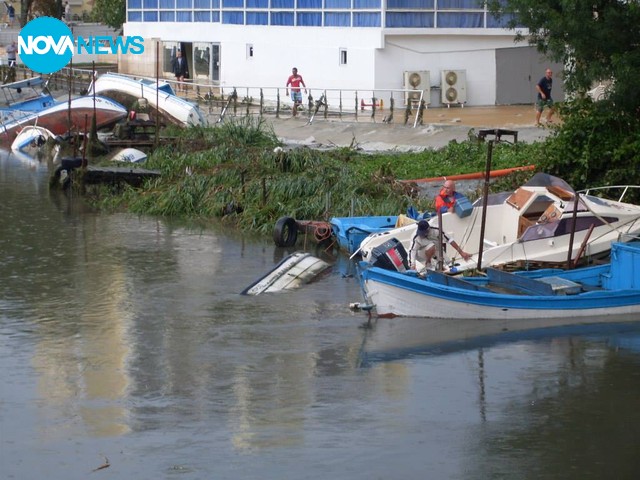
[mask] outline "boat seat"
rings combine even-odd
[[[554,296],[556,293],[551,284],[534,279],[515,274],[489,267],[485,269],[490,281],[507,285],[511,288],[516,288],[531,294]]]

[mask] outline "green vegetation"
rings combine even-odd
[[[335,216],[400,214],[412,205],[421,210],[432,210],[432,199],[419,196],[415,183],[400,181],[436,176],[484,171],[487,155],[487,144],[474,141],[452,143],[444,150],[409,153],[395,153],[363,154],[352,148],[339,148],[328,152],[304,148],[282,150],[276,136],[264,121],[246,119],[235,122],[228,122],[217,127],[184,129],[167,132],[179,138],[174,146],[158,148],[146,162],[145,168],[161,170],[162,176],[141,189],[127,189],[114,195],[100,195],[98,202],[105,208],[124,208],[137,213],[195,218],[222,218],[244,228],[270,234],[277,219],[283,216],[290,216],[300,220],[322,220]],[[543,144],[525,145],[499,144],[493,150],[493,169],[534,164],[545,156]]]

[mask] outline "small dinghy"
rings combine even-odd
[[[262,293],[269,293],[292,289],[296,288],[313,280],[316,276],[329,267],[328,263],[314,256],[304,252],[296,252],[281,260],[272,270],[242,291],[241,294],[248,295],[258,295]]]

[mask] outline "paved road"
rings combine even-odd
[[[542,140],[551,133],[549,129],[534,126],[534,114],[533,105],[524,106],[435,108],[426,110],[423,124],[414,128],[411,123],[405,125],[401,122],[389,124],[382,122],[382,115],[373,122],[370,117],[370,112],[361,114],[357,122],[353,120],[325,119],[318,114],[311,125],[305,115],[294,118],[282,115],[279,119],[267,118],[278,137],[288,144],[321,147],[341,147],[353,145],[365,151],[395,150],[404,151],[442,148],[453,140],[463,141],[469,138],[470,133],[477,133],[479,129],[500,128],[518,131],[518,141],[529,143]]]

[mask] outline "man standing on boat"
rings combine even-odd
[[[456,200],[464,196],[457,192],[455,188],[455,182],[451,180],[446,180],[441,190],[437,196],[435,200],[435,205],[436,211],[444,214],[454,209]]]

